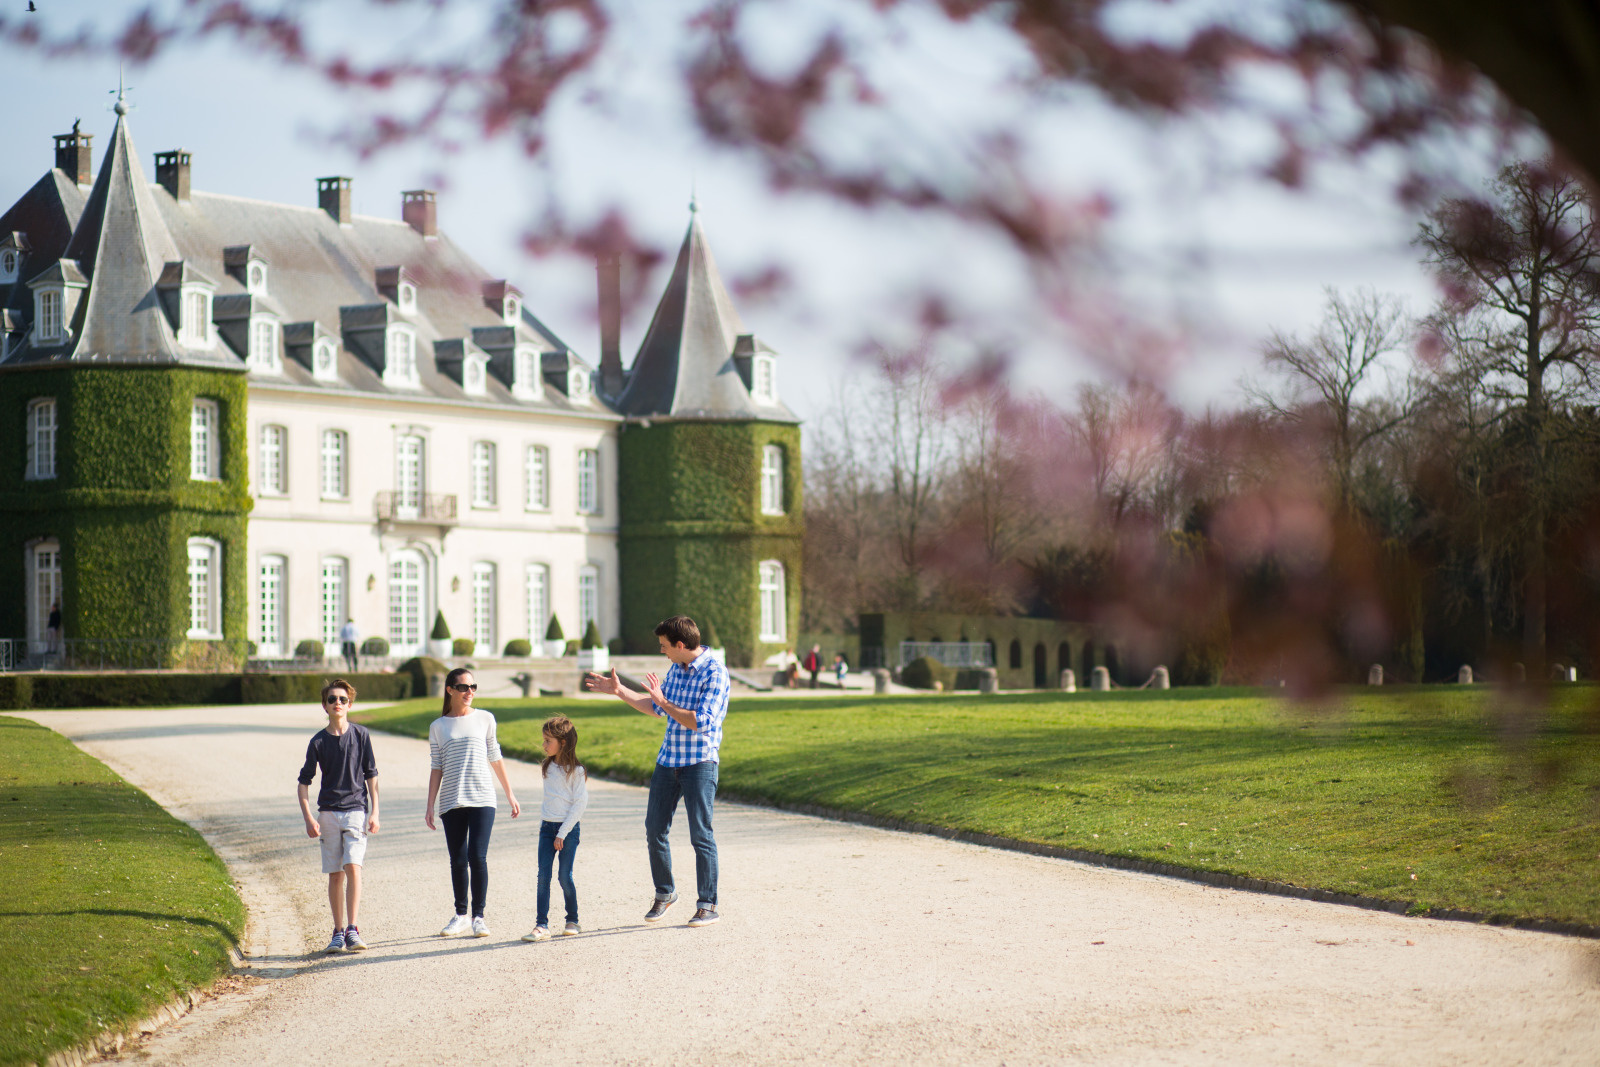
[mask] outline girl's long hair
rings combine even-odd
[[[443,694],[443,703],[441,715],[448,715],[451,709],[450,703],[452,691],[451,686],[457,682],[461,677],[472,673],[471,669],[466,667],[458,667],[448,673],[445,680]]]
[[[577,732],[575,726],[567,717],[558,715],[550,718],[543,724],[542,733],[558,741],[558,751],[554,756],[546,755],[541,764],[541,777],[547,775],[549,765],[553,762],[559,766],[570,776],[574,770],[581,766],[576,755]]]

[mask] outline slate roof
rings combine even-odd
[[[694,419],[757,419],[798,423],[798,417],[782,403],[756,403],[747,380],[748,362],[742,368],[736,356],[773,353],[747,332],[721,279],[697,214],[692,210],[691,221],[666,288],[617,401],[617,408],[626,415]]]

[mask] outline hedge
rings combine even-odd
[[[337,675],[330,673],[300,674],[258,674],[154,672],[118,674],[62,673],[0,674],[0,709],[107,707],[194,706],[287,703],[319,703],[321,687]],[[407,699],[413,694],[410,674],[371,674],[343,675],[357,690],[360,701],[381,702]]]

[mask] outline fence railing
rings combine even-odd
[[[987,642],[925,642],[903,641],[899,645],[900,653],[899,665],[903,667],[922,657],[932,658],[946,667],[959,668],[981,668],[994,666],[992,650]]]
[[[47,670],[85,671],[162,669],[170,667],[186,642],[167,639],[113,638],[105,639],[58,639],[52,640],[0,639],[0,671]]]
[[[453,494],[436,494],[408,495],[393,491],[386,491],[376,494],[374,505],[375,516],[381,522],[416,522],[445,525],[457,523],[457,497]]]

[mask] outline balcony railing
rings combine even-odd
[[[398,523],[411,522],[438,525],[454,525],[457,521],[457,497],[453,494],[435,494],[409,495],[391,491],[377,493],[375,500],[375,516],[380,523]]]

